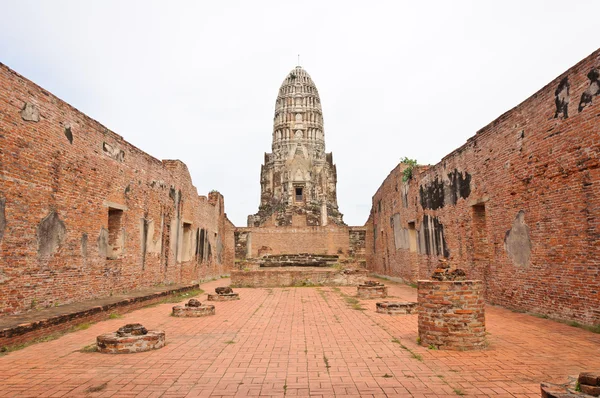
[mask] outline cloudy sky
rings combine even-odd
[[[600,1],[482,1],[327,1],[323,0],[287,1],[51,1],[1,0],[0,61],[108,127],[139,148],[160,159],[180,159],[187,164],[200,195],[216,188],[225,195],[227,216],[238,226],[245,226],[247,215],[258,211],[260,191],[259,174],[264,152],[270,152],[273,112],[279,85],[297,62],[297,54],[319,89],[324,113],[326,149],[333,152],[338,172],[338,203],[348,225],[363,225],[368,216],[372,196],[392,168],[405,156],[432,165],[474,135],[476,131],[522,101],[600,46],[598,20]]]

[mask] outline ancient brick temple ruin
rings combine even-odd
[[[185,164],[177,160],[159,160],[143,152],[107,128],[0,63],[0,314],[7,315],[87,300],[160,284],[191,284],[210,277],[228,273],[233,263],[233,226],[224,213],[224,197],[216,191],[199,197]]]
[[[365,229],[361,227],[347,227],[338,208],[336,191],[337,175],[332,153],[325,153],[325,141],[323,115],[319,93],[309,74],[298,65],[285,78],[279,90],[275,106],[274,125],[272,135],[272,152],[265,155],[260,175],[261,195],[258,213],[248,216],[248,228],[236,228],[236,259],[256,258],[271,254],[295,254],[304,253],[338,255],[342,257],[363,258]]]
[[[441,258],[450,258],[453,265],[464,270],[468,279],[483,281],[482,290],[487,302],[518,310],[542,314],[549,317],[576,321],[591,325],[600,324],[600,225],[600,84],[600,49],[559,76],[539,91],[480,130],[462,146],[445,156],[437,165],[413,167],[410,163],[400,163],[383,182],[373,197],[371,212],[367,224],[366,248],[368,268],[376,273],[396,277],[412,283],[429,278]]]
[[[596,51],[520,104],[499,117],[435,165],[418,166],[400,162],[375,192],[366,226],[346,226],[339,210],[336,191],[337,176],[331,153],[325,153],[323,114],[317,88],[304,68],[296,67],[286,77],[277,95],[271,153],[266,154],[260,175],[261,194],[259,212],[248,217],[248,226],[235,228],[225,215],[223,196],[217,192],[199,196],[185,164],[177,160],[159,160],[139,150],[115,133],[0,63],[0,316],[16,314],[158,285],[192,285],[206,278],[238,272],[237,286],[295,286],[308,278],[323,284],[363,283],[368,271],[414,283],[429,277],[442,259],[448,259],[478,286],[487,303],[591,325],[600,324],[600,106],[600,50]],[[290,263],[307,274],[272,266],[271,278],[247,265]],[[320,261],[325,267],[309,266]]]

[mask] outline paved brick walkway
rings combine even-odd
[[[206,396],[404,396],[425,397],[458,396],[539,397],[539,381],[561,380],[582,370],[600,370],[600,335],[550,321],[489,306],[486,313],[489,348],[481,352],[452,352],[431,350],[417,345],[417,315],[391,316],[375,313],[375,300],[360,300],[365,311],[352,309],[340,294],[354,295],[356,288],[316,288],[238,289],[241,301],[215,303],[217,315],[203,318],[175,318],[170,316],[171,303],[134,311],[119,319],[98,322],[88,329],[66,335],[57,340],[32,346],[0,357],[0,397],[183,397]],[[157,351],[125,355],[112,355],[79,352],[82,348],[94,342],[97,335],[132,322],[140,322],[150,329],[165,329],[168,346]],[[390,294],[400,299],[415,300],[416,290],[406,286],[390,283]],[[209,291],[229,281],[223,280],[203,284],[203,290]]]

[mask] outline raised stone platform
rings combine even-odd
[[[172,308],[172,315],[178,317],[200,317],[212,315],[215,315],[215,309],[214,305],[210,305],[202,304],[196,299],[190,299],[188,303],[183,306],[179,305]]]
[[[400,302],[385,301],[381,302],[376,302],[376,312],[385,314],[394,315],[401,315],[412,314],[417,313],[418,307],[418,303],[414,302]]]
[[[314,254],[303,253],[299,254],[290,254],[266,255],[259,260],[260,267],[279,267],[290,266],[313,267],[324,267],[331,266],[337,263],[339,259],[339,255]]]
[[[99,352],[104,353],[115,354],[134,353],[147,351],[162,348],[165,344],[165,331],[149,331],[140,324],[129,324],[122,327],[116,332],[103,334],[97,337],[97,348]]]
[[[255,270],[237,271],[231,271],[231,287],[255,287],[259,288],[278,287],[323,286],[356,286],[364,282],[369,272],[364,269],[342,269],[318,267],[278,267]]]
[[[357,287],[357,297],[365,299],[382,298],[387,298],[387,287],[381,283],[372,281],[368,281],[363,284],[359,284]]]

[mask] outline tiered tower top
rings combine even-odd
[[[318,148],[317,158],[323,157],[325,149],[322,109],[318,91],[311,77],[301,66],[296,66],[285,78],[280,88],[276,102],[274,119],[273,140],[272,148],[275,153],[287,144],[302,143],[310,147]]]
[[[342,214],[338,210],[336,195],[337,174],[331,153],[325,154],[325,146],[322,109],[318,91],[310,76],[301,66],[296,66],[285,78],[279,90],[275,106],[274,125],[272,137],[272,153],[266,153],[261,171],[261,202],[258,213],[248,216],[248,226],[323,226],[332,223],[343,226]]]

